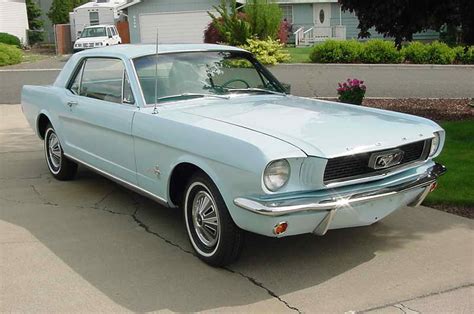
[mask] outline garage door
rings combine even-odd
[[[155,43],[157,28],[159,33],[159,43],[203,43],[203,32],[211,20],[211,19],[206,11],[189,11],[187,12],[172,12],[164,13],[144,14],[139,16],[140,32],[140,38],[142,43]]]

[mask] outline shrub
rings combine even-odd
[[[224,38],[221,34],[218,29],[218,28],[213,24],[218,23],[222,24],[222,18],[219,18],[215,21],[211,21],[208,25],[204,32],[204,42],[214,44],[224,42]]]
[[[364,81],[360,81],[357,79],[347,79],[348,82],[338,83],[337,93],[338,92],[340,102],[358,105],[361,105],[366,91],[366,86],[364,85]]]
[[[474,46],[469,46],[471,47],[468,47],[464,54],[462,58],[462,62],[465,64],[474,64]]]
[[[401,63],[402,59],[401,53],[397,49],[395,45],[392,41],[376,40],[370,40],[365,43],[363,51],[361,55],[361,61],[365,63]]]
[[[17,64],[21,62],[22,58],[22,54],[21,50],[16,47],[16,46],[0,43],[0,66]]]
[[[8,44],[9,45],[13,45],[19,48],[21,48],[21,43],[19,38],[13,35],[6,33],[0,32],[0,43]]]
[[[235,0],[231,4],[230,9],[230,13],[229,11],[227,3],[225,0],[221,0],[221,5],[213,7],[217,13],[221,16],[217,16],[210,12],[207,12],[212,19],[213,24],[216,28],[226,43],[232,45],[245,45],[247,40],[247,39],[251,37],[250,24],[242,18],[242,16],[238,13]]]
[[[282,49],[283,45],[278,40],[274,40],[268,36],[267,40],[252,39],[248,39],[246,45],[241,46],[242,48],[247,50],[254,54],[255,56],[261,63],[269,65],[274,65],[282,62],[286,62],[290,60],[290,55]]]
[[[427,45],[423,44],[420,42],[412,42],[406,46],[402,48],[401,52],[404,59],[409,62],[417,64],[421,64],[428,63],[428,58],[429,60]]]
[[[361,54],[363,50],[363,46],[361,43],[354,40],[346,41],[342,41],[328,40],[320,44],[314,46],[310,54],[310,58],[312,62],[321,63],[350,63],[359,62]]]
[[[455,61],[456,53],[454,50],[444,43],[434,42],[429,45],[427,45],[428,63],[433,64],[451,64]]]
[[[247,0],[243,10],[247,16],[247,21],[250,25],[251,35],[259,39],[264,40],[269,37],[273,39],[277,39],[280,25],[283,14],[281,9],[278,4],[268,0]]]

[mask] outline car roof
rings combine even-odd
[[[91,57],[91,56],[114,57],[127,59],[131,59],[147,55],[156,54],[156,45],[148,44],[122,44],[101,48],[97,48],[83,51],[77,54],[78,55]],[[212,44],[158,44],[158,50],[159,54],[167,53],[182,52],[211,51],[245,51],[243,49],[231,46]]]

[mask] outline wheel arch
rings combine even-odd
[[[182,197],[184,194],[186,186],[190,179],[196,172],[200,172],[209,177],[212,182],[217,186],[218,190],[222,193],[219,186],[219,182],[217,174],[213,171],[211,167],[206,163],[193,158],[180,160],[173,166],[169,176],[168,183],[168,199],[171,206],[181,206]]]
[[[45,134],[47,125],[50,124],[52,125],[52,122],[50,118],[47,113],[43,112],[40,112],[36,120],[36,131],[38,135],[41,139],[44,139]]]

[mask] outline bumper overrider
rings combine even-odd
[[[272,200],[260,200],[248,198],[238,198],[234,199],[234,204],[239,207],[257,214],[274,217],[286,216],[298,213],[309,212],[328,212],[323,219],[312,232],[318,235],[323,235],[327,232],[338,209],[352,206],[394,196],[400,194],[419,189],[422,190],[415,199],[407,205],[415,207],[420,205],[429,193],[435,187],[437,178],[446,172],[446,167],[438,163],[436,163],[413,180],[403,183],[359,193],[338,194],[337,196],[327,196],[324,198],[308,198],[281,200],[276,201]]]

